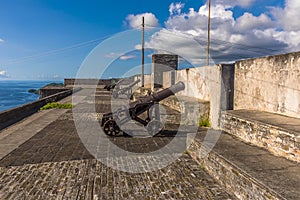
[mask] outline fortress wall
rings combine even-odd
[[[181,95],[198,99],[204,101],[210,101],[210,120],[213,128],[218,128],[220,124],[221,110],[232,109],[233,102],[233,88],[234,68],[234,64],[228,64],[226,65],[220,65],[201,67],[193,68],[178,70],[176,71],[175,82],[181,81],[184,82],[186,87],[185,90],[179,93]],[[163,77],[163,87],[165,88],[171,86],[171,76],[170,72],[164,72]]]
[[[33,113],[38,112],[41,107],[50,102],[58,101],[72,94],[73,91],[71,89],[66,91],[65,91],[49,96],[33,102],[19,106],[15,108],[1,112],[0,113],[0,130],[1,130],[33,114]]]
[[[234,109],[247,109],[265,111],[287,115],[287,116],[300,117],[300,52],[298,52],[285,54],[245,60],[236,62],[235,67]]]

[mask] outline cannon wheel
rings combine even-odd
[[[122,132],[119,127],[115,121],[116,120],[109,119],[111,120],[106,121],[103,126],[103,129],[106,135],[107,134],[109,136],[118,136],[122,135]]]
[[[154,136],[160,132],[163,127],[162,123],[158,120],[151,120],[147,125],[146,127],[149,134],[153,136]]]

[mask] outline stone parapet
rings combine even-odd
[[[68,89],[70,90],[63,91],[59,93],[49,96],[33,102],[19,106],[15,108],[1,112],[0,113],[0,130],[1,130],[33,114],[34,113],[38,112],[41,107],[50,102],[52,102],[60,100],[72,94],[72,93],[77,91],[79,89],[73,89],[75,90]]]
[[[244,60],[239,61],[235,63],[234,94],[234,109],[258,110],[281,114],[296,117],[300,117],[300,52],[295,52],[291,53]]]
[[[300,123],[300,119],[296,118],[288,117],[281,115],[270,113],[258,111],[236,110],[238,111],[227,111],[222,114],[223,128],[224,131],[239,138],[244,141],[252,144],[266,149],[276,156],[281,156],[288,159],[293,161],[300,162],[300,130],[297,130]]]
[[[211,130],[209,131],[201,130],[194,139],[193,134],[189,134],[187,138],[187,144],[191,144],[188,149],[188,152],[200,165],[204,169],[229,193],[235,196],[239,199],[262,199],[266,200],[283,199],[289,199],[294,200],[299,199],[300,192],[299,190],[300,178],[297,172],[300,170],[300,166],[296,163],[280,157],[276,157],[264,149],[245,143],[230,135],[225,133],[220,134],[220,132]],[[213,143],[214,139],[211,138],[217,138],[216,144]]]

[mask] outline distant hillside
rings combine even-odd
[[[65,85],[62,83],[56,83],[52,82],[54,83],[50,83],[44,86],[44,87],[51,86],[59,87],[63,87]]]
[[[62,87],[65,85],[62,83],[57,83],[54,82],[50,83],[42,87],[42,88],[46,87],[50,87],[48,86],[53,87]],[[38,90],[34,89],[29,89],[28,92],[30,93],[39,94],[39,88]]]

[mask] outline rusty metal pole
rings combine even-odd
[[[144,16],[142,19],[142,76],[141,74],[142,78],[141,76],[142,83],[142,87],[144,87],[144,31],[145,27],[144,20]]]

